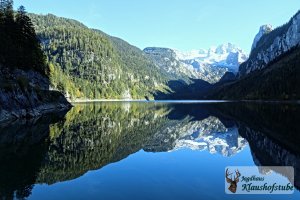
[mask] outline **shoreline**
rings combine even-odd
[[[28,120],[31,119],[37,119],[43,116],[53,113],[59,113],[61,112],[70,110],[72,107],[72,105],[70,104],[68,105],[60,103],[61,104],[52,104],[46,103],[48,104],[41,105],[34,108],[31,109],[33,110],[27,111],[26,109],[22,109],[18,111],[15,110],[11,111],[4,110],[0,110],[0,125],[1,125],[13,122],[17,120],[24,119]]]
[[[98,102],[149,102],[145,99],[77,99],[75,100],[67,100],[71,103],[83,103]]]
[[[88,103],[107,102],[137,102],[162,103],[240,103],[238,102],[243,103],[293,103],[300,104],[300,100],[155,100],[137,99],[78,99],[74,100],[68,100],[71,104],[82,103]]]

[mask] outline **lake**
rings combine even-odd
[[[211,102],[104,102],[76,104],[68,113],[59,113],[32,120],[19,120],[9,124],[0,124],[0,199],[30,199],[34,200],[71,199],[106,199],[126,200],[137,199],[168,199],[172,200],[191,199],[300,199],[300,105],[295,103],[263,103]],[[224,171],[227,166],[293,166],[295,171],[295,192],[291,195],[226,195],[224,189]],[[288,176],[283,173],[283,177]]]

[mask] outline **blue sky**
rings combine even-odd
[[[300,8],[300,0],[192,0],[15,0],[15,6],[24,5],[28,12],[43,14],[51,13],[59,16],[76,19],[90,27],[99,29],[111,35],[119,37],[142,49],[149,46],[153,46],[168,47],[186,51],[194,49],[207,48],[228,42],[234,43],[249,52],[254,37],[261,25],[266,24],[271,24],[276,27],[286,23]]]

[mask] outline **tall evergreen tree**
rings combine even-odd
[[[0,0],[0,27],[2,27],[4,22],[4,15],[5,17],[4,12],[4,5],[3,0]]]
[[[3,28],[4,30],[4,16],[5,18],[4,11],[4,7],[3,0],[0,0],[0,44],[3,44],[3,40],[5,36],[4,33]],[[4,61],[4,58],[0,47],[0,68],[0,70],[2,66],[1,63],[5,62]]]
[[[1,64],[9,68],[20,68],[26,70],[32,69],[46,75],[47,71],[48,72],[44,54],[42,50],[38,39],[36,35],[35,30],[30,18],[28,17],[24,6],[20,7],[15,16],[13,9],[13,0],[0,0],[0,46],[0,64]]]
[[[3,6],[4,17],[5,15],[4,19],[5,27],[8,34],[10,34],[14,29],[14,16],[13,5],[13,1],[11,0],[4,0],[0,3],[4,5]]]
[[[16,58],[15,57],[14,51],[16,47],[13,41],[16,34],[15,29],[14,13],[13,8],[13,1],[11,0],[1,0],[0,5],[1,3],[0,7],[2,15],[1,39],[1,44],[2,48],[1,48],[0,52],[2,59],[1,59],[3,64],[5,65],[9,64],[10,67],[15,65]]]
[[[17,12],[16,16],[16,20],[17,30],[19,34],[17,39],[16,37],[17,43],[18,44],[20,48],[18,49],[20,50],[19,55],[21,58],[21,62],[17,65],[26,68],[32,68],[38,71],[43,71],[43,69],[42,69],[45,65],[44,57],[39,42],[35,33],[34,27],[32,23],[30,18],[27,15],[24,6],[20,6]]]

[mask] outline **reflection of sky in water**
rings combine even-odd
[[[246,147],[243,151],[229,158],[218,155],[212,155],[206,151],[193,151],[185,149],[169,153],[147,153],[143,151],[138,152],[119,162],[111,164],[99,170],[89,172],[81,177],[71,181],[55,184],[51,186],[41,185],[34,186],[33,194],[30,199],[60,199],[62,194],[64,199],[104,199],[185,199],[275,199],[281,199],[286,198],[299,199],[300,193],[296,192],[292,195],[263,195],[247,196],[249,195],[240,196],[226,195],[224,191],[224,169],[228,166],[254,166],[249,147]]]

